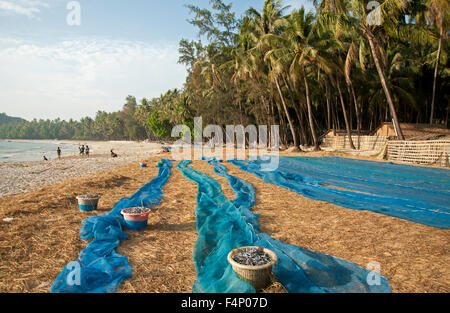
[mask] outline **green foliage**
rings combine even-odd
[[[448,111],[449,68],[447,59],[448,43],[448,1],[438,0],[381,0],[381,25],[371,25],[366,21],[368,0],[313,0],[316,10],[308,12],[303,8],[288,13],[281,0],[261,0],[262,9],[249,8],[243,17],[237,18],[231,14],[231,6],[221,1],[210,1],[210,8],[200,8],[194,5],[186,6],[195,17],[189,21],[198,28],[199,37],[208,39],[201,46],[197,46],[195,41],[180,41],[180,62],[188,66],[188,75],[183,93],[189,100],[187,104],[189,116],[202,116],[204,124],[280,124],[282,141],[288,143],[296,133],[300,133],[301,144],[312,144],[312,129],[317,128],[318,136],[332,127],[343,129],[345,107],[350,130],[372,130],[381,123],[392,119],[387,99],[389,94],[400,123],[426,123],[429,119],[433,80],[437,81],[437,102],[434,121],[439,124],[449,124]],[[180,102],[170,101],[165,104],[164,112],[178,112]],[[437,79],[433,79],[440,37],[442,41]],[[228,29],[224,27],[225,16],[233,19]],[[382,76],[375,63],[375,58],[381,64]],[[287,106],[287,111],[281,104],[283,98]],[[387,86],[388,92],[382,88],[382,81]],[[290,134],[290,128],[295,128],[294,134]]]
[[[221,0],[211,0],[209,1],[212,6],[213,12],[207,9],[201,9],[194,5],[188,5],[186,6],[195,17],[188,21],[199,29],[199,36],[206,35],[207,39],[223,47],[230,46],[236,44],[237,36],[237,32],[239,28],[239,23],[235,17],[235,13],[231,10],[233,4],[226,4]]]
[[[0,125],[4,124],[9,123],[25,122],[25,120],[21,118],[15,117],[11,117],[7,115],[5,114],[7,113],[0,113]]]
[[[163,138],[167,138],[171,136],[171,132],[172,126],[168,120],[166,119],[160,119],[160,114],[156,110],[151,113],[151,114],[148,120],[148,126],[151,131],[158,137]]]
[[[109,113],[102,111],[97,112],[95,118],[85,117],[78,121],[69,120],[68,122],[60,119],[50,120],[33,120],[29,122],[25,120],[16,118],[11,118],[3,114],[0,117],[2,121],[10,121],[7,123],[0,123],[0,138],[7,139],[59,139],[94,140],[140,140],[148,138],[145,127],[134,117],[138,107],[134,97],[129,96],[126,103],[121,111]]]
[[[182,39],[179,44],[179,49],[178,49],[180,56],[178,62],[178,63],[183,64],[184,64],[190,68],[192,68],[195,62],[199,59],[202,54],[203,48],[201,42],[201,41],[196,42],[194,41],[189,41],[185,39]]]
[[[222,0],[209,0],[209,8],[186,5],[193,17],[188,21],[197,28],[200,41],[181,40],[179,44],[179,62],[187,67],[188,73],[183,90],[171,89],[155,98],[137,101],[135,97],[128,96],[121,111],[110,113],[99,111],[94,118],[86,117],[79,121],[43,120],[14,120],[0,113],[0,138],[125,140],[169,138],[172,126],[179,124],[189,125],[193,133],[193,117],[202,116],[204,125],[211,124],[225,125],[250,124],[280,125],[281,141],[287,144],[298,134],[301,144],[312,144],[314,127],[319,136],[330,128],[344,128],[344,108],[347,112],[350,129],[372,130],[381,123],[392,119],[387,103],[388,96],[381,83],[388,89],[400,123],[429,123],[434,82],[436,86],[433,119],[435,123],[448,125],[450,77],[448,58],[449,13],[447,0],[381,0],[382,25],[369,25],[366,20],[368,0],[312,0],[317,10],[308,12],[303,7],[288,14],[281,0],[260,0],[261,8],[249,8],[242,17],[236,17],[231,5]]]

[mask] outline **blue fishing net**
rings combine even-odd
[[[80,252],[78,259],[66,265],[63,270],[56,278],[50,290],[53,293],[110,293],[115,292],[122,281],[132,276],[132,269],[128,262],[128,258],[118,254],[114,250],[128,235],[123,228],[125,224],[124,219],[120,212],[126,208],[140,206],[151,207],[157,205],[161,202],[163,194],[162,187],[170,177],[172,164],[169,160],[163,159],[159,165],[159,175],[143,186],[132,196],[118,201],[110,212],[104,215],[92,216],[83,220],[79,235],[84,241],[92,240],[87,247]]]
[[[194,292],[220,293],[227,292],[255,292],[253,286],[238,277],[227,260],[227,255],[232,249],[244,246],[255,245],[263,246],[275,252],[277,256],[278,261],[273,270],[275,274],[289,292],[390,292],[389,282],[386,278],[352,263],[327,255],[300,248],[274,240],[269,235],[259,232],[258,216],[250,211],[255,202],[255,191],[252,185],[244,180],[228,174],[225,167],[215,160],[211,158],[208,162],[213,165],[214,172],[226,178],[236,195],[234,200],[230,201],[223,195],[219,183],[211,177],[188,166],[191,161],[181,161],[177,166],[185,177],[198,184],[196,215],[196,223],[198,235],[194,250],[194,263],[197,274],[197,279],[192,287]],[[374,281],[367,278],[375,277]]]
[[[308,198],[330,202],[350,209],[367,210],[395,217],[430,226],[446,229],[450,228],[450,171],[446,169],[424,167],[333,157],[283,157],[279,158],[279,167],[273,171],[263,171],[263,165],[269,161],[258,158],[252,161],[236,160],[230,160],[231,163],[240,167],[240,169],[254,174],[265,181],[294,191]],[[348,189],[344,190],[337,189],[330,186]]]

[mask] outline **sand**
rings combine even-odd
[[[0,163],[0,197],[22,193],[47,185],[56,183],[71,178],[84,176],[133,162],[137,162],[147,155],[153,155],[157,153],[161,150],[161,145],[157,143],[141,142],[107,141],[108,142],[88,141],[80,144],[88,144],[90,148],[90,153],[89,157],[75,154],[69,155],[65,155],[64,150],[62,159],[53,159],[49,161],[13,162]],[[111,148],[118,154],[119,158],[111,158],[110,153]],[[57,141],[63,143],[77,144],[80,142],[72,141]],[[48,142],[50,141],[37,141],[36,142]]]
[[[450,270],[448,266],[450,253],[449,248],[450,231],[426,226],[372,212],[352,210],[321,201],[312,200],[280,187],[266,183],[249,173],[243,172],[229,163],[224,163],[231,173],[248,181],[256,188],[256,204],[253,212],[260,214],[259,221],[262,231],[281,241],[345,259],[366,268],[371,261],[380,264],[381,274],[389,279],[393,292],[449,292]],[[147,160],[150,167],[142,168],[135,162],[100,171],[84,176],[71,178],[54,184],[41,186],[28,192],[0,198],[0,292],[48,292],[53,281],[67,263],[76,259],[79,253],[88,243],[81,240],[78,234],[83,218],[109,211],[119,199],[132,195],[143,185],[157,175],[157,168],[152,166],[162,158],[170,158],[170,153],[156,155],[149,154],[140,156],[140,160]],[[193,249],[197,235],[195,224],[195,214],[197,186],[182,175],[173,163],[172,175],[164,187],[164,201],[150,214],[148,227],[142,231],[128,231],[130,238],[119,245],[117,252],[128,257],[133,270],[133,277],[120,284],[118,292],[191,292],[196,276],[192,258]],[[82,212],[78,210],[75,196],[87,193],[100,194],[99,212]],[[212,167],[204,161],[194,161],[192,167],[202,171],[219,181],[225,196],[234,199],[234,194],[225,178],[213,173]],[[340,155],[323,151],[308,153],[282,153],[290,155]],[[275,284],[265,292],[283,292],[283,286]],[[4,222],[3,218],[13,218],[8,222]]]

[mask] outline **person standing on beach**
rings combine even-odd
[[[83,155],[85,150],[85,146],[83,144],[80,148],[80,155],[82,156]]]
[[[59,159],[61,158],[61,150],[59,146],[57,149],[58,160]]]
[[[89,156],[89,146],[87,145],[86,144],[85,151],[86,156],[90,157]]]

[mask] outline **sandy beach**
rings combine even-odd
[[[2,197],[0,203],[0,292],[48,292],[53,281],[68,262],[76,260],[79,253],[89,243],[80,239],[79,232],[82,220],[90,216],[108,212],[121,198],[130,196],[157,175],[159,169],[153,165],[162,158],[170,158],[170,154],[159,152],[159,144],[135,143],[114,143],[119,158],[114,160],[98,151],[109,151],[110,143],[92,143],[94,154],[92,158],[68,157],[50,163],[32,162],[21,167],[16,164],[1,165],[2,178],[12,175],[23,175],[20,183],[2,182]],[[239,170],[236,166],[224,162],[230,173],[250,182],[256,188],[256,204],[253,211],[259,215],[261,230],[276,239],[297,246],[342,258],[365,267],[372,261],[377,261],[381,268],[381,274],[390,280],[392,292],[450,292],[448,265],[450,231],[426,226],[401,219],[367,211],[356,211],[325,202],[310,199],[288,190],[265,182],[253,175]],[[174,162],[171,176],[163,189],[165,198],[154,210],[144,231],[128,231],[130,238],[122,242],[117,249],[118,253],[127,256],[133,271],[133,277],[123,282],[117,292],[191,292],[196,275],[192,259],[193,249],[197,236],[195,217],[197,186],[182,175]],[[234,194],[226,179],[212,172],[212,167],[204,161],[192,161],[193,168],[204,172],[218,181],[226,197],[233,200]],[[75,196],[87,193],[101,194],[98,212],[79,212]],[[306,153],[281,153],[292,156],[349,155],[323,151]],[[274,284],[263,292],[286,292],[282,286]],[[136,161],[147,160],[150,167],[140,168]],[[371,157],[363,156],[357,158],[377,160]],[[22,180],[29,180],[28,186]]]
[[[151,293],[169,311],[288,311],[277,308],[306,306],[302,294],[407,293],[412,295],[450,293],[450,114],[448,67],[449,0],[356,1],[232,0],[186,1],[108,1],[0,0],[0,294],[45,293]],[[273,297],[267,293],[293,293]],[[335,311],[338,302],[328,301]]]
[[[8,162],[0,163],[0,197],[26,192],[47,185],[52,184],[72,178],[79,177],[110,169],[115,167],[133,162],[137,162],[148,156],[158,153],[161,149],[161,145],[157,143],[145,142],[113,141],[58,141],[58,143],[65,143],[77,145],[82,144],[89,145],[90,149],[90,153],[89,157],[71,153],[70,155],[63,150],[61,159],[56,159],[56,154],[48,161]],[[111,158],[110,153],[111,148],[118,154],[119,158]],[[51,141],[37,140],[33,142],[53,142]],[[13,140],[19,142],[22,140]],[[30,142],[23,140],[22,142]]]

